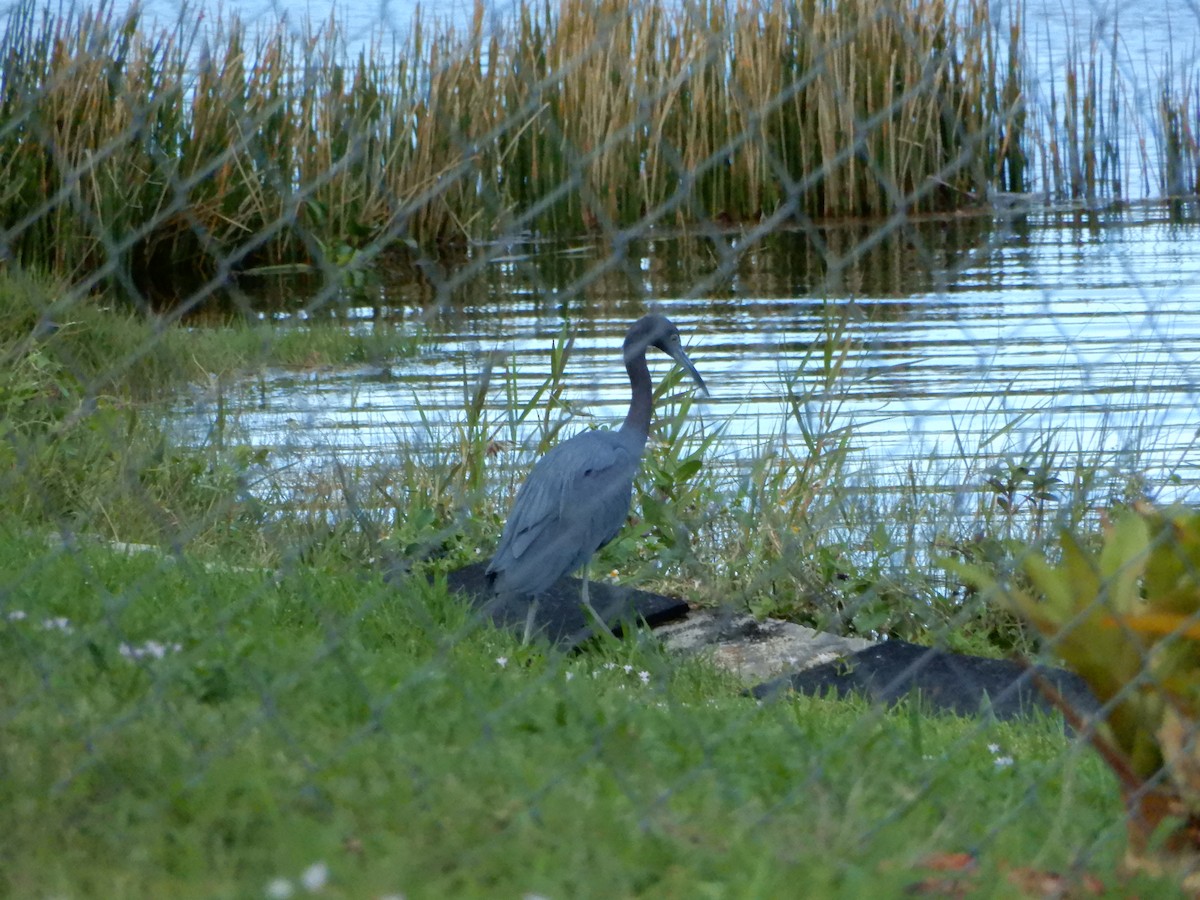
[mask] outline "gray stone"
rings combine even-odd
[[[711,659],[713,663],[749,682],[757,682],[837,660],[870,646],[870,641],[861,638],[837,636],[778,619],[768,618],[761,621],[747,614],[733,614],[727,611],[705,609],[690,611],[685,619],[659,626],[653,631],[669,650],[685,653],[701,653]]]

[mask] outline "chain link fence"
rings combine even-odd
[[[25,1],[5,8],[0,75],[0,648],[0,883],[6,896],[1077,896],[1195,891],[1200,680],[1200,518],[1196,517],[1200,166],[1196,7],[921,0],[672,3],[571,0],[545,5],[359,9],[57,6]],[[539,538],[591,552],[590,594],[615,634],[586,617],[574,577],[530,597],[494,598],[487,568],[534,463],[575,435],[622,425],[636,368],[617,351],[645,313],[668,316],[709,392],[650,347],[653,420],[627,514],[610,540],[598,490],[582,490]]]

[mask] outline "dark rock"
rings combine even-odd
[[[815,696],[860,694],[878,703],[892,704],[915,694],[933,710],[969,715],[988,711],[1000,720],[1027,716],[1033,709],[1051,713],[1053,709],[1034,682],[1035,672],[1052,685],[1076,711],[1087,717],[1096,713],[1100,705],[1081,677],[1065,670],[1043,666],[1027,667],[1015,662],[960,654],[889,639],[840,660],[760,684],[749,691],[760,699],[788,689]]]
[[[631,588],[601,582],[589,581],[589,601],[615,634],[620,635],[627,624],[655,626],[685,616],[689,606],[683,601]],[[593,624],[580,604],[581,579],[561,578],[539,601],[533,626],[537,634],[563,649],[576,649],[594,636]],[[450,590],[464,595],[499,627],[508,628],[524,634],[529,601],[521,599],[500,602],[491,597],[485,577],[486,563],[477,563],[452,572],[447,576]]]

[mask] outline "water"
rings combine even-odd
[[[900,483],[923,472],[932,490],[983,484],[983,467],[1005,456],[1053,448],[1064,471],[1074,460],[1114,470],[1145,469],[1150,492],[1165,499],[1200,499],[1200,221],[1172,219],[1165,210],[1149,208],[1118,221],[1082,224],[1046,217],[1021,221],[959,219],[915,224],[881,237],[868,227],[777,233],[736,254],[737,234],[633,242],[618,257],[602,244],[571,242],[481,248],[457,270],[468,273],[450,306],[404,282],[384,286],[385,309],[348,309],[346,328],[392,327],[431,335],[432,343],[418,357],[377,368],[267,373],[229,393],[226,407],[257,445],[272,447],[299,479],[337,459],[382,465],[450,439],[489,360],[497,362],[487,396],[488,419],[497,427],[544,382],[554,341],[565,333],[575,337],[563,395],[575,415],[564,435],[592,424],[618,425],[628,403],[628,383],[618,355],[627,324],[651,307],[674,319],[713,395],[692,407],[689,435],[724,430],[708,464],[737,466],[784,442],[802,447],[798,418],[787,399],[789,388],[809,397],[810,422],[818,429],[848,428],[853,435],[851,472],[874,486]],[[187,432],[200,441],[215,421],[212,398],[199,394],[181,416]],[[833,327],[848,351],[839,377],[826,394],[822,350]],[[528,446],[537,439],[533,426],[500,427],[496,436]],[[496,465],[528,463],[528,453],[497,456]],[[657,381],[672,364],[663,356],[650,362]],[[815,413],[823,407],[834,412],[822,422]]]

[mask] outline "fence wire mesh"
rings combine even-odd
[[[1200,524],[1197,465],[1200,303],[1200,9],[1194,4],[794,0],[361,7],[54,4],[25,0],[5,8],[0,76],[0,891],[9,896],[1048,896],[1194,893],[1200,821]],[[650,346],[653,422],[637,471],[619,462],[641,451],[628,398],[638,367],[625,335],[648,312],[670,318],[708,391]],[[553,588],[498,597],[486,572],[525,479],[557,478],[528,492],[525,585],[564,572]],[[585,615],[575,577],[588,555],[591,598],[615,633]]]

